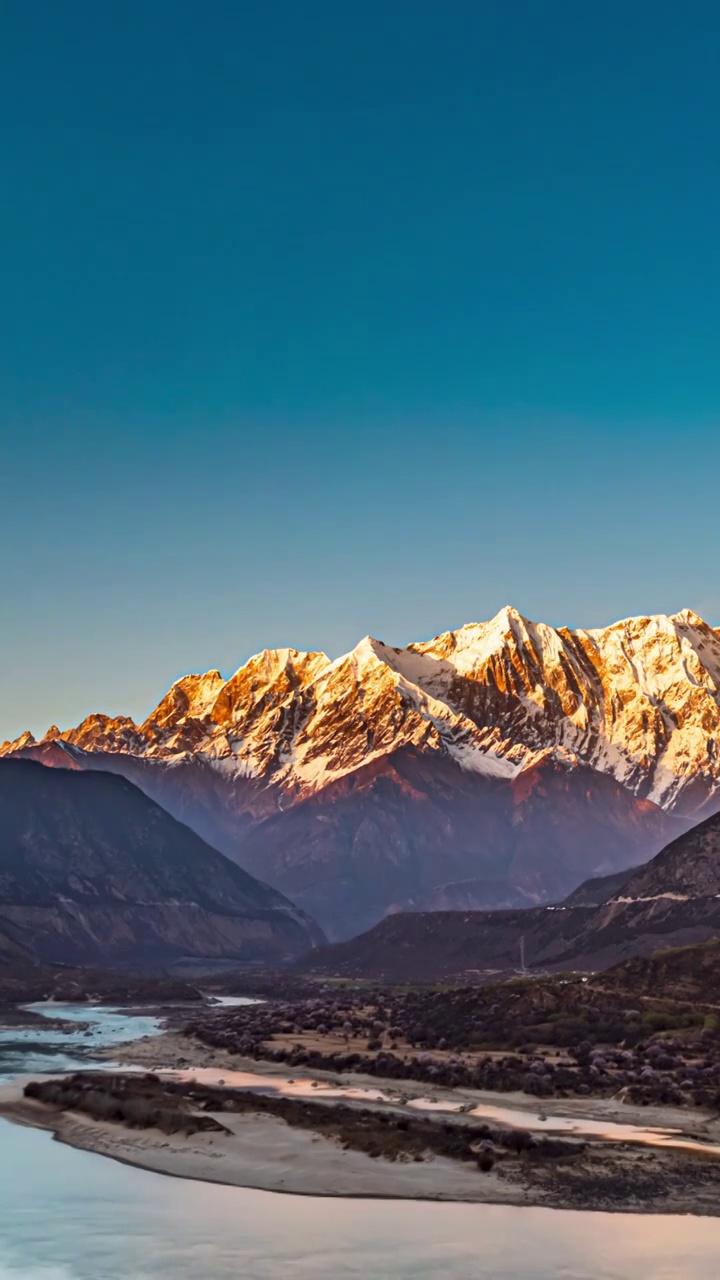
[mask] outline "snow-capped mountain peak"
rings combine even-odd
[[[54,725],[42,742],[57,741],[85,751],[122,753],[170,761],[196,757],[277,788],[292,802],[376,759],[407,747],[456,762],[465,770],[511,777],[553,752],[614,777],[637,795],[688,813],[700,812],[720,790],[720,635],[689,608],[676,614],[626,618],[605,628],[567,629],[533,622],[508,605],[486,623],[473,623],[401,649],[367,636],[340,658],[286,648],[265,650],[251,657],[227,680],[217,670],[181,677],[139,727],[128,717],[88,716],[77,728],[61,733]],[[35,740],[28,733],[0,748],[4,755],[32,748]]]
[[[0,755],[29,755],[51,766],[121,772],[212,843],[310,910],[330,929],[348,933],[375,922],[389,907],[434,901],[431,890],[444,885],[442,901],[452,900],[452,882],[464,885],[461,901],[485,905],[557,900],[589,875],[605,874],[644,860],[687,825],[720,805],[720,634],[692,612],[625,619],[605,628],[572,629],[535,623],[508,606],[491,619],[400,648],[368,635],[338,659],[288,648],[262,650],[226,679],[216,670],[180,677],[140,726],[128,717],[92,714],[71,730],[50,729],[39,743],[28,733],[0,748]]]

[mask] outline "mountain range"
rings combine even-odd
[[[517,911],[416,913],[393,915],[356,939],[320,948],[300,963],[314,973],[405,982],[497,974],[575,970],[602,970],[629,958],[654,956],[659,949],[708,942],[720,936],[720,814],[713,815],[674,841],[645,866],[580,886],[564,903]]]
[[[47,769],[32,760],[0,760],[0,962],[34,961],[70,964],[165,962],[188,956],[278,963],[295,957],[322,939],[320,931],[305,915],[274,890],[254,879],[168,814],[126,779],[109,774]]]
[[[215,670],[178,680],[144,722],[94,713],[70,731],[52,726],[38,742],[28,733],[0,747],[0,754],[83,771],[99,769],[122,774],[208,842],[311,913],[333,939],[349,937],[393,912],[436,907],[509,908],[559,901],[588,877],[612,874],[647,860],[671,840],[720,807],[720,633],[692,612],[626,619],[604,629],[570,630],[531,622],[509,607],[494,618],[399,649],[368,637],[334,662],[323,654],[270,649],[250,659],[227,681]]]

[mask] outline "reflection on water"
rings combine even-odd
[[[720,1220],[576,1213],[486,1206],[338,1200],[273,1195],[162,1177],[54,1143],[48,1134],[0,1122],[0,1280],[361,1280],[633,1280],[719,1280]],[[129,1038],[129,1025],[122,1015],[95,1010],[102,1044]],[[141,1019],[132,1021],[137,1034],[149,1034]],[[90,1010],[80,1005],[77,1020],[86,1021]],[[70,1058],[72,1046],[66,1037],[63,1050]]]

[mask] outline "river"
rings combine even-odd
[[[720,1219],[590,1213],[504,1207],[291,1197],[162,1177],[54,1143],[49,1134],[0,1121],[0,1280],[351,1280],[666,1280],[717,1280],[720,1276]],[[67,1069],[80,1064],[72,1051],[149,1034],[158,1028],[153,1019],[99,1009],[53,1006],[52,1012],[76,1022],[92,1021],[92,1032],[0,1032],[0,1078],[33,1071]]]

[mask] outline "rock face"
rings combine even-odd
[[[332,662],[323,654],[274,649],[253,657],[227,681],[216,670],[178,680],[144,724],[97,714],[62,734],[55,725],[38,744],[29,734],[0,748],[0,754],[30,756],[52,765],[120,772],[215,846],[313,911],[334,936],[347,936],[395,907],[421,905],[450,883],[472,880],[477,905],[549,900],[565,894],[589,876],[613,873],[650,857],[671,837],[720,805],[720,635],[693,613],[630,619],[600,630],[571,630],[532,623],[508,607],[493,618],[400,650],[367,637],[350,653]]]
[[[526,752],[558,747],[591,767],[612,775],[637,795],[693,817],[717,796],[720,783],[720,759],[716,743],[720,726],[720,634],[688,610],[672,616],[631,618],[601,630],[558,630],[528,621],[509,608],[488,624],[467,627],[417,647],[418,651],[450,662],[459,675],[452,696],[475,722],[493,725],[503,758],[526,760]]]
[[[30,760],[0,761],[0,937],[41,961],[72,963],[166,960],[185,955],[279,962],[298,954],[322,937],[312,922],[274,890],[252,878],[160,808],[127,780],[109,774],[47,769]]]

